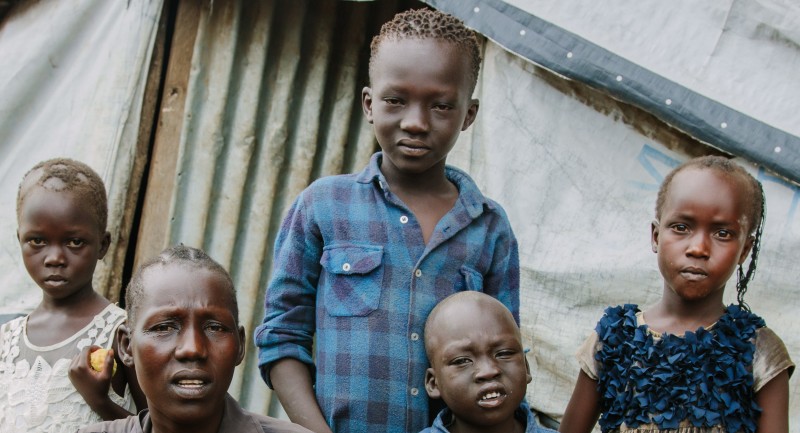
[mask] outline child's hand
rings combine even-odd
[[[101,349],[102,348],[93,345],[82,349],[80,353],[74,357],[70,365],[68,374],[70,380],[75,387],[90,407],[95,408],[110,402],[108,395],[114,368],[114,353],[112,348],[108,350],[101,366],[101,370],[98,371],[92,367],[91,353]]]

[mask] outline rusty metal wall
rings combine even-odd
[[[294,197],[317,177],[360,170],[377,147],[360,107],[360,92],[367,83],[368,45],[372,35],[395,12],[414,3],[390,1],[361,3],[333,1],[215,1],[179,2],[174,33],[136,251],[137,263],[178,242],[202,248],[231,271],[238,293],[241,323],[250,335],[262,319],[264,291],[270,273],[272,248],[277,227]],[[278,409],[257,371],[257,355],[249,334],[246,359],[235,375],[229,392],[250,410],[274,414]]]

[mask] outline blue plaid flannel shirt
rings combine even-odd
[[[418,432],[429,424],[428,401],[423,379],[428,366],[422,333],[427,315],[438,301],[459,290],[481,290],[503,301],[519,323],[519,261],[517,244],[505,212],[498,204],[484,197],[468,174],[448,166],[445,175],[459,188],[459,197],[453,209],[440,220],[426,246],[421,229],[410,209],[391,193],[379,167],[382,154],[376,153],[362,173],[321,178],[302,192],[286,215],[275,243],[273,274],[266,293],[264,322],[254,331],[262,376],[269,386],[269,364],[286,357],[295,358],[310,366],[315,375],[315,395],[327,422],[335,432]],[[312,347],[316,335],[316,354],[312,358]]]

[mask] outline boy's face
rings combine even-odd
[[[365,87],[362,92],[362,105],[368,121],[373,124],[377,140],[384,153],[382,169],[403,174],[423,173],[435,166],[444,166],[446,156],[453,147],[460,132],[472,125],[478,110],[478,101],[471,99],[470,65],[469,60],[454,44],[436,39],[402,39],[383,41],[380,45],[370,73],[372,87]]]
[[[515,431],[513,415],[524,397],[527,385],[531,378],[521,343],[518,329],[511,314],[501,304],[470,300],[460,301],[449,304],[447,309],[439,312],[434,326],[430,327],[426,346],[431,348],[430,360],[431,366],[426,373],[426,390],[431,398],[442,398],[454,415],[454,427],[459,424],[475,427],[498,427],[497,431]]]
[[[119,343],[121,358],[126,365],[135,367],[140,385],[146,397],[154,421],[186,424],[219,419],[224,408],[224,400],[236,365],[240,363],[244,355],[244,330],[233,317],[231,293],[225,278],[213,271],[184,264],[154,265],[144,271],[142,293],[136,308],[135,323],[121,330]]]
[[[44,296],[56,300],[65,300],[74,295],[82,295],[93,290],[92,283],[94,271],[98,261],[105,255],[110,243],[110,234],[101,230],[94,213],[81,204],[74,194],[64,191],[55,191],[41,187],[33,186],[26,196],[20,208],[17,234],[21,249],[24,264],[30,276],[44,292]]]

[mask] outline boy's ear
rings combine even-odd
[[[236,365],[238,366],[243,361],[245,354],[245,331],[243,326],[239,326],[238,330],[239,338],[239,352],[238,350]]]
[[[372,91],[370,87],[366,86],[362,89],[362,109],[368,121],[371,125],[373,123],[372,110],[372,94],[371,96]]]
[[[531,383],[532,379],[531,371],[527,357],[528,356],[524,356],[525,361],[526,373],[526,383]]]
[[[119,358],[126,367],[133,368],[134,366],[134,359],[133,361],[130,333],[127,323],[118,327],[116,335],[118,354]]]
[[[111,237],[110,232],[106,231],[103,236],[101,243],[99,254],[101,259],[104,257],[108,250],[110,245],[111,239]]]
[[[433,368],[427,368],[425,376],[425,388],[427,393],[430,398],[435,399],[441,399],[441,393],[436,382],[436,380]]]
[[[651,247],[653,252],[656,253],[658,252],[658,245],[659,227],[659,223],[656,219],[651,222]]]
[[[465,131],[475,121],[479,108],[479,99],[471,99],[470,101],[464,121],[462,125],[461,131]]]

